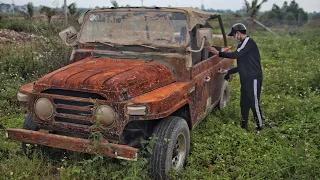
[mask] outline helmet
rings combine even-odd
[[[235,35],[236,31],[246,31],[247,30],[245,25],[241,23],[237,23],[233,25],[229,34],[227,35],[229,36],[233,36],[234,33]]]

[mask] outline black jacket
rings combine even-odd
[[[244,81],[248,79],[252,79],[257,78],[262,79],[262,70],[260,60],[260,55],[259,50],[256,43],[253,39],[248,36],[238,45],[236,52],[219,52],[219,57],[231,58],[232,59],[237,59],[237,67],[233,68],[229,70],[227,75],[233,74],[235,73],[239,73],[242,85]]]

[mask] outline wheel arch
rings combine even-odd
[[[193,129],[192,128],[192,122],[190,109],[190,105],[188,103],[184,105],[170,115],[171,116],[175,116],[183,118],[185,120],[186,120],[187,123],[189,127],[189,130]]]

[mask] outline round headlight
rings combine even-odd
[[[115,114],[114,110],[110,107],[106,105],[101,105],[96,108],[95,115],[95,119],[102,124],[106,126],[110,126],[114,123],[115,119]]]
[[[36,101],[35,106],[35,112],[38,117],[43,120],[46,120],[50,118],[53,114],[54,109],[52,104],[49,99],[45,98],[40,98]]]

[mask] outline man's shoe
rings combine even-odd
[[[256,130],[258,131],[262,131],[263,127],[257,127]]]

